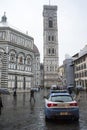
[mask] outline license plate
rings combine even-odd
[[[60,115],[69,115],[69,113],[67,112],[61,112]]]
[[[65,107],[65,104],[58,104],[58,107]]]

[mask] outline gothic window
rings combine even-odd
[[[49,18],[49,28],[52,28],[53,26],[53,22],[52,18]]]
[[[50,71],[52,71],[51,65],[50,67]]]
[[[52,28],[53,27],[53,23],[52,20],[49,20],[49,27]]]
[[[54,47],[52,50],[52,54],[54,54]]]
[[[48,65],[47,67],[47,72],[48,70]]]
[[[49,49],[49,55],[51,52],[49,47]]]
[[[50,36],[48,36],[48,41],[50,41]]]
[[[54,41],[54,36],[52,36],[52,41]]]

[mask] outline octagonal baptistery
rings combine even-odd
[[[33,86],[34,84],[33,85],[34,74],[34,70],[33,66],[35,57],[34,48],[34,39],[26,34],[23,33],[12,27],[8,24],[6,15],[2,16],[2,18],[0,24],[0,87],[5,87],[10,89],[13,90],[14,88],[18,90],[27,90]]]

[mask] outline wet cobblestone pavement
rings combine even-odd
[[[3,107],[2,114],[0,117],[0,130],[87,130],[87,94],[84,92],[81,93],[81,99],[79,104],[80,108],[80,118],[78,124],[77,122],[61,121],[55,121],[45,122],[44,115],[44,101],[43,97],[45,94],[44,90],[39,91],[41,92],[36,92],[35,95],[36,102],[35,103],[33,102],[30,103],[29,100],[29,93],[19,93],[18,92],[17,97],[14,98],[12,94],[10,95],[6,95],[2,96],[3,103]]]

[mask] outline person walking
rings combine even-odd
[[[32,88],[30,91],[30,103],[32,100],[32,98],[35,103],[34,91]]]
[[[3,107],[1,94],[0,95],[0,114],[1,116],[1,111],[2,107]]]
[[[16,87],[14,87],[13,90],[13,95],[14,97],[17,96],[16,91]]]
[[[80,101],[80,91],[78,87],[76,90],[76,100],[79,101]]]

